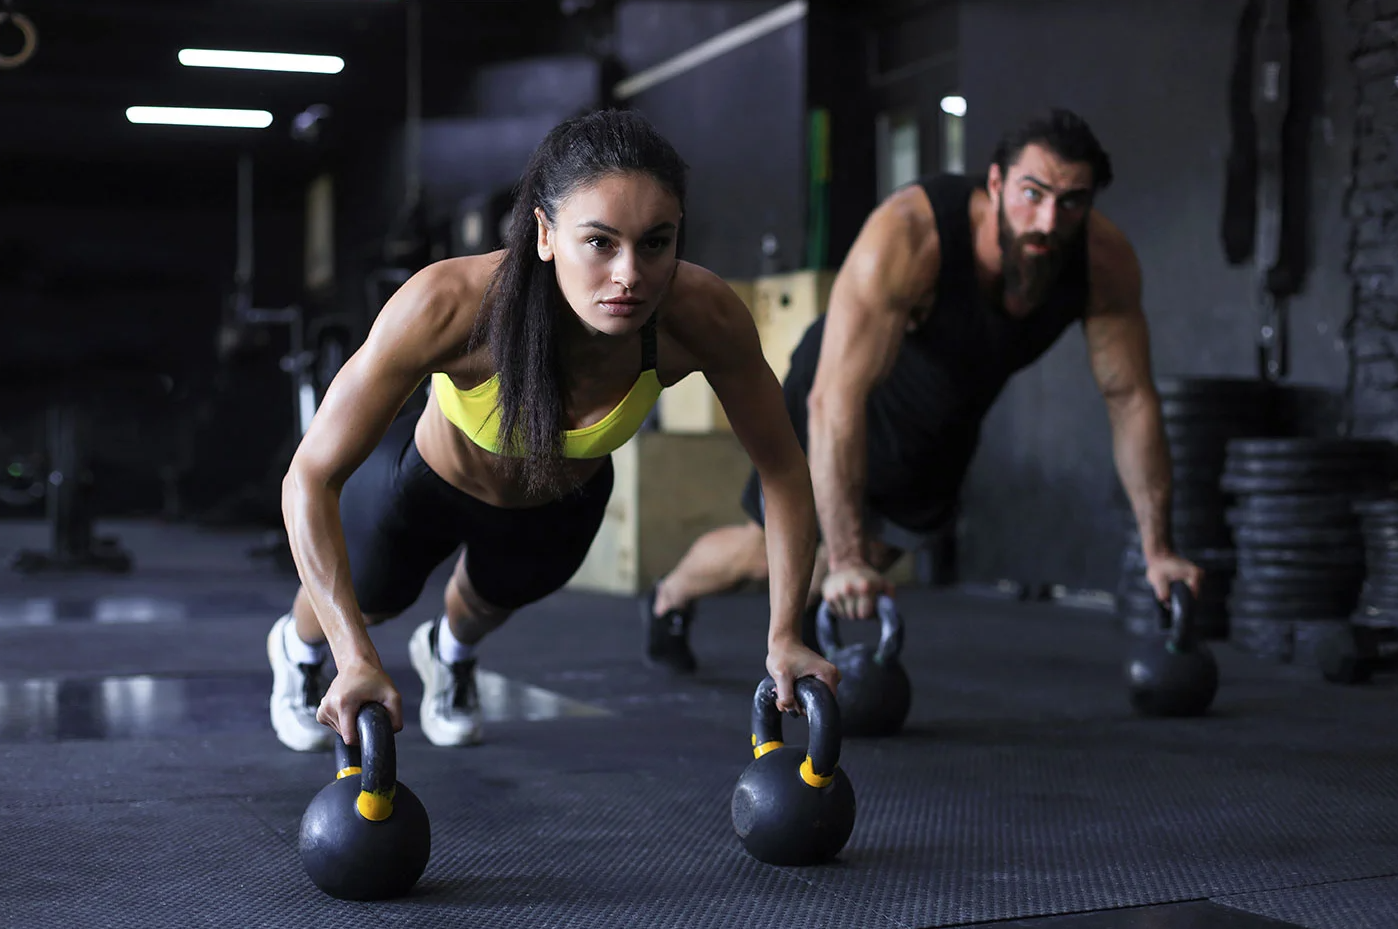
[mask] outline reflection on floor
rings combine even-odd
[[[984,929],[1298,929],[1294,924],[1274,920],[1227,907],[1205,902],[1187,902],[1159,906],[1137,907],[1064,916],[1048,917],[979,924]]]
[[[167,738],[263,728],[270,732],[267,711],[271,672],[180,677],[160,677],[143,675],[90,678],[53,677],[0,681],[0,743]],[[510,680],[483,669],[478,672],[478,689],[486,722],[531,721],[611,715],[607,711],[540,688]],[[398,675],[404,694],[406,719],[416,721],[417,682],[408,673]]]
[[[45,626],[73,623],[134,624],[177,622],[245,614],[262,614],[274,618],[286,609],[290,602],[286,598],[276,599],[264,594],[221,591],[203,596],[160,597],[136,595],[0,597],[0,627]]]

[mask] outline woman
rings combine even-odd
[[[416,601],[430,572],[464,544],[444,597],[444,616],[422,623],[411,638],[410,659],[423,681],[422,728],[435,745],[473,744],[482,738],[474,685],[475,646],[515,610],[561,589],[580,566],[600,525],[612,485],[611,453],[634,435],[663,388],[698,370],[708,379],[763,482],[768,511],[771,600],[767,669],[778,682],[780,707],[794,710],[793,681],[811,674],[836,687],[835,668],[801,644],[799,621],[813,565],[816,523],[807,466],[747,308],[717,275],[676,258],[687,168],[672,147],[638,113],[612,110],[567,120],[545,137],[526,167],[503,250],[441,261],[417,273],[383,308],[365,342],[334,379],[283,480],[283,511],[302,587],[267,639],[274,680],[270,716],[282,743],[300,751],[328,748],[336,732],[353,745],[358,709],[368,701],[385,705],[397,730],[402,728],[400,695],[385,671],[365,627],[396,615]],[[394,420],[405,401],[430,376],[432,396],[419,418]],[[322,669],[328,643],[338,674],[326,689]]]

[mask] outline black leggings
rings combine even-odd
[[[610,458],[587,483],[566,498],[536,507],[508,508],[494,507],[448,484],[423,461],[414,443],[415,416],[403,416],[390,427],[383,440],[343,486],[340,507],[355,595],[363,613],[397,615],[417,601],[429,575],[462,545],[466,547],[466,572],[476,593],[490,605],[511,610],[539,600],[562,588],[579,569],[601,524],[612,489],[613,471]]]

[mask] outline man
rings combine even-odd
[[[1058,108],[1004,135],[983,183],[950,174],[922,180],[895,191],[871,213],[834,280],[827,313],[810,326],[794,353],[784,387],[788,411],[807,450],[824,548],[811,588],[843,619],[871,619],[878,595],[892,590],[883,574],[903,552],[925,544],[950,519],[978,439],[981,423],[1010,377],[1042,355],[1073,322],[1080,322],[1088,345],[1091,367],[1109,410],[1115,463],[1141,532],[1150,582],[1163,602],[1173,581],[1184,580],[1198,593],[1201,569],[1173,552],[1169,522],[1170,461],[1151,370],[1138,260],[1126,235],[1093,208],[1095,195],[1112,183],[1111,161],[1083,119]],[[649,663],[685,672],[696,666],[686,636],[695,599],[766,577],[762,487],[754,473],[743,491],[743,506],[753,522],[716,529],[697,540],[675,568],[642,601]]]

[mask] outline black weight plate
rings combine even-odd
[[[1295,548],[1300,549],[1340,547],[1361,548],[1364,540],[1357,527],[1335,528],[1317,528],[1311,527],[1279,528],[1242,526],[1235,529],[1233,538],[1239,548]]]
[[[1250,582],[1274,582],[1295,583],[1299,582],[1324,583],[1336,585],[1347,584],[1357,587],[1363,580],[1364,570],[1362,565],[1338,565],[1259,562],[1248,561],[1245,557],[1239,564],[1233,580],[1234,584]]]
[[[1387,612],[1398,612],[1398,598],[1388,597],[1377,597],[1367,595],[1361,595],[1356,604],[1356,609],[1370,609]]]
[[[1257,494],[1289,494],[1308,493],[1332,495],[1362,486],[1368,486],[1373,479],[1354,475],[1342,476],[1331,475],[1327,476],[1268,476],[1242,475],[1226,470],[1219,478],[1219,486],[1225,493],[1250,495]]]
[[[1225,523],[1233,528],[1280,529],[1284,528],[1309,529],[1347,530],[1359,535],[1360,529],[1357,519],[1351,514],[1338,513],[1323,515],[1300,515],[1284,512],[1272,512],[1234,507],[1224,511]]]
[[[1231,573],[1236,570],[1237,552],[1232,547],[1214,547],[1186,548],[1179,546],[1179,554],[1210,573]],[[1145,562],[1138,538],[1133,538],[1123,548],[1122,562],[1123,568],[1127,568],[1144,570]]]
[[[1171,448],[1170,455],[1172,474],[1177,482],[1181,479],[1181,475],[1188,474],[1205,475],[1210,483],[1215,483],[1224,470],[1225,460],[1222,455],[1196,452],[1184,452]],[[1202,483],[1205,477],[1192,478]]]
[[[1294,579],[1279,580],[1274,579],[1234,578],[1229,586],[1234,597],[1264,599],[1281,599],[1297,597],[1302,599],[1347,596],[1352,600],[1360,591],[1360,586],[1355,580],[1346,578]]]
[[[1368,546],[1378,548],[1391,547],[1398,547],[1398,527],[1389,527],[1375,528],[1371,526],[1361,526],[1361,531]]]
[[[1245,421],[1222,421],[1199,420],[1187,422],[1164,422],[1164,430],[1168,443],[1187,442],[1216,447],[1226,457],[1227,442],[1243,437],[1255,436],[1265,432],[1254,423]]]
[[[1286,514],[1299,517],[1310,516],[1325,516],[1341,514],[1355,516],[1353,497],[1348,493],[1331,494],[1298,494],[1294,495],[1278,494],[1247,496],[1240,498],[1233,508],[1246,513]]]
[[[1162,402],[1162,423],[1172,427],[1233,438],[1264,436],[1270,433],[1264,418],[1244,405],[1234,404],[1206,404],[1179,400]]]
[[[1300,437],[1278,437],[1274,438],[1241,438],[1228,442],[1229,457],[1250,458],[1338,457],[1347,458],[1362,458],[1382,460],[1388,453],[1389,443],[1373,440]]]
[[[1376,499],[1357,500],[1352,504],[1356,512],[1365,517],[1378,517],[1398,520],[1398,499],[1384,497]]]
[[[1226,527],[1220,527],[1215,529],[1207,530],[1202,529],[1194,530],[1183,528],[1174,531],[1173,536],[1175,548],[1182,553],[1195,549],[1211,547],[1226,544],[1231,540]]]
[[[1348,626],[1348,620],[1343,618],[1336,620],[1297,620],[1292,623],[1292,655],[1291,662],[1296,665],[1313,668],[1319,667],[1321,650],[1328,639]]]
[[[1229,626],[1229,642],[1240,651],[1266,661],[1285,663],[1290,661],[1292,653],[1292,623],[1284,621],[1230,617]]]
[[[1161,397],[1209,397],[1213,396],[1246,397],[1261,401],[1269,400],[1275,389],[1274,385],[1270,382],[1255,378],[1212,377],[1208,376],[1197,377],[1181,375],[1161,375],[1156,377],[1155,383],[1157,392]]]
[[[1351,616],[1351,621],[1355,624],[1375,628],[1398,628],[1398,610],[1361,604]]]
[[[1261,618],[1283,620],[1345,618],[1355,609],[1356,604],[1353,598],[1346,602],[1339,600],[1296,600],[1288,601],[1266,600],[1242,600],[1235,597],[1229,600],[1229,612],[1231,617]]]
[[[1398,559],[1392,551],[1366,551],[1364,562],[1366,572],[1371,576],[1383,576],[1392,577],[1398,574]]]
[[[1174,484],[1178,485],[1191,484],[1212,487],[1216,486],[1222,474],[1222,469],[1209,467],[1199,467],[1181,464],[1177,462],[1172,465],[1172,479]]]
[[[1156,600],[1153,594],[1137,590],[1128,592],[1122,599],[1121,609],[1133,615],[1149,616],[1152,610],[1162,610],[1166,609]]]
[[[1207,527],[1226,529],[1228,525],[1224,516],[1226,509],[1187,505],[1171,506],[1170,515],[1172,525],[1209,526]]]
[[[1363,550],[1358,548],[1296,548],[1239,546],[1239,568],[1246,564],[1258,564],[1322,566],[1363,569]]]
[[[1309,459],[1239,459],[1230,455],[1226,461],[1225,472],[1243,476],[1306,477],[1329,478],[1376,473],[1377,469],[1373,463],[1357,459],[1337,459],[1333,460]]]

